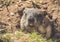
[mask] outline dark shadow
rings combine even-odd
[[[24,8],[20,11],[18,11],[18,13],[20,16],[21,18],[23,14],[23,10],[26,8]]]
[[[33,2],[32,3],[33,7],[36,8],[41,9],[41,7]]]

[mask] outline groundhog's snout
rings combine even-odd
[[[28,26],[33,27],[34,25],[34,18],[29,18],[28,21]]]
[[[29,18],[28,21],[30,23],[34,23],[34,18]]]

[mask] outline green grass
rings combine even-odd
[[[48,40],[44,38],[43,37],[41,34],[39,36],[36,32],[32,32],[34,33],[30,34],[30,36],[28,40],[26,41],[29,42],[57,42],[57,40],[54,40],[54,41],[51,39]]]
[[[57,40],[53,40],[51,39],[47,40],[46,38],[42,38],[44,37],[40,34],[35,33],[37,32],[33,32],[31,33],[26,33],[29,35],[28,39],[25,40],[25,42],[57,42]],[[15,33],[7,33],[1,36],[3,37],[1,39],[5,42],[11,42],[15,39],[20,39],[26,34],[20,31],[16,31]],[[24,38],[25,38],[25,37],[24,36]]]

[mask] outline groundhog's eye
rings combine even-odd
[[[27,16],[27,13],[25,13],[25,16]]]

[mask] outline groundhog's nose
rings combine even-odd
[[[34,21],[33,17],[32,19],[28,19],[29,24],[30,23],[33,23]]]
[[[29,26],[32,27],[34,24],[34,19],[32,18],[33,19],[28,19]]]

